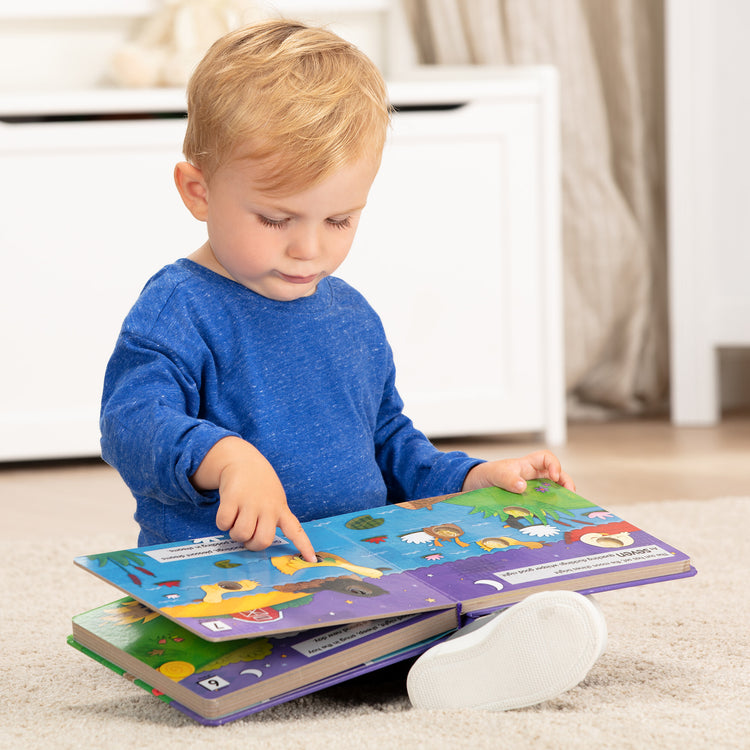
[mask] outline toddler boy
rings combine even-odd
[[[528,479],[547,477],[572,489],[573,484],[551,452],[540,451],[519,459],[485,462],[460,452],[440,453],[402,412],[391,351],[379,319],[361,295],[333,274],[347,256],[381,158],[390,116],[385,83],[370,59],[331,32],[288,21],[271,21],[228,34],[213,45],[194,73],[188,87],[188,118],[183,161],[175,167],[176,187],[192,216],[207,224],[207,242],[188,256],[162,269],[147,284],[124,323],[106,373],[101,418],[103,457],[118,470],[136,498],[140,545],[213,535],[219,528],[253,551],[269,547],[278,529],[312,562],[315,552],[299,522],[399,501],[494,485],[520,492]],[[568,608],[576,613],[563,650],[578,642],[588,656],[553,684],[554,693],[581,680],[602,645],[590,636],[600,616],[585,598],[557,592],[554,604],[541,607],[546,613]],[[535,628],[541,606],[529,600],[475,631],[440,645],[444,649],[497,650],[493,633]],[[453,661],[436,648],[420,661],[408,688],[415,705],[440,705],[434,686],[444,665]],[[470,704],[513,708],[517,702],[486,696]],[[533,703],[551,696],[548,689],[532,691]]]

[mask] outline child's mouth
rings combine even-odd
[[[305,276],[296,276],[279,273],[280,277],[285,281],[294,284],[298,284],[302,285],[312,283],[318,278],[318,274],[314,274]]]

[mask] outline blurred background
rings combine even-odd
[[[0,208],[2,388],[0,395],[0,462],[98,455],[98,405],[104,368],[123,317],[151,273],[202,244],[204,231],[180,205],[171,177],[184,131],[184,86],[194,65],[213,40],[234,26],[278,14],[328,26],[366,51],[383,70],[396,108],[392,138],[351,263],[342,270],[380,310],[393,343],[407,407],[432,438],[535,433],[561,445],[570,421],[657,416],[678,425],[711,425],[750,402],[750,146],[750,92],[745,79],[750,57],[743,31],[750,27],[750,4],[738,0],[379,0],[1,0],[0,13]]]

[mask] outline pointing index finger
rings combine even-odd
[[[302,526],[296,517],[292,516],[289,520],[279,527],[286,537],[287,536],[299,551],[304,560],[311,563],[317,562],[317,559],[314,548]]]

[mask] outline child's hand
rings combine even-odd
[[[283,487],[276,473],[270,464],[254,446],[238,438],[230,437],[221,440],[210,450],[192,478],[193,484],[199,489],[218,489],[220,501],[216,517],[217,528],[229,532],[230,538],[243,544],[247,549],[257,551],[265,549],[273,543],[277,527],[297,548],[307,562],[316,562],[314,549],[296,516],[289,509]]]
[[[561,469],[560,461],[550,451],[542,450],[517,459],[506,459],[487,462],[473,467],[468,473],[464,481],[463,487],[464,491],[486,487],[496,486],[515,493],[522,493],[526,488],[526,481],[533,479],[549,479],[575,492],[575,485],[571,478]]]

